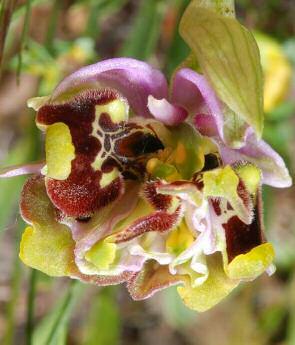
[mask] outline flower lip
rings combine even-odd
[[[97,138],[91,135],[93,130],[93,123],[95,119],[95,105],[108,103],[116,99],[117,95],[113,92],[103,90],[101,91],[92,91],[81,94],[69,103],[57,105],[46,104],[39,109],[37,117],[37,122],[43,126],[49,126],[58,123],[64,123],[69,129],[75,151],[75,156],[71,163],[71,168],[70,175],[64,180],[58,180],[46,177],[46,185],[49,196],[56,207],[63,211],[66,215],[76,217],[86,217],[90,215],[97,209],[114,200],[120,193],[123,187],[119,178],[114,177],[110,184],[104,192],[108,190],[107,197],[99,191],[103,189],[99,184],[102,179],[102,171],[93,171],[91,164],[102,149],[102,144]]]
[[[54,158],[55,155],[61,155],[69,145],[68,141],[71,141],[71,153],[62,155],[67,159],[56,160],[52,158],[48,164],[48,172],[55,171],[56,175],[48,174],[46,180],[47,191],[54,205],[66,215],[81,219],[86,218],[115,200],[120,196],[124,189],[124,179],[136,179],[145,174],[145,161],[148,155],[163,149],[163,144],[151,126],[134,120],[127,121],[128,117],[125,110],[127,106],[116,92],[104,89],[99,91],[95,90],[85,91],[74,97],[71,101],[60,104],[45,104],[38,110],[37,123],[46,130],[47,138],[54,126],[63,127],[71,138],[66,142],[62,140],[63,145],[57,145],[55,140],[51,139],[52,145],[48,145],[48,156]],[[69,173],[65,176],[60,174],[66,163]],[[72,157],[72,146],[74,150],[74,157]]]

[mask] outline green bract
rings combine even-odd
[[[263,126],[263,82],[259,51],[253,35],[235,19],[221,14],[228,13],[232,13],[228,2],[216,2],[201,1],[197,0],[191,2],[184,14],[180,26],[180,32],[185,41],[186,41],[196,56],[203,72],[211,83],[219,97],[233,112],[256,130],[256,134],[261,137]]]

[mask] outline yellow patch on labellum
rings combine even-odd
[[[100,187],[103,188],[107,186],[113,182],[119,175],[119,173],[118,169],[114,168],[111,172],[107,173],[103,173],[100,182]]]
[[[98,155],[97,156],[94,161],[91,165],[92,167],[95,171],[100,170],[101,170],[102,165],[104,161],[105,160],[101,157],[101,153]]]
[[[178,255],[187,249],[194,241],[194,237],[193,235],[187,226],[185,222],[182,222],[182,223],[169,233],[169,234],[166,241],[166,250],[170,253],[174,253],[172,254]]]
[[[222,197],[228,200],[233,208],[236,210],[238,216],[244,223],[249,224],[249,213],[238,193],[239,177],[232,168],[228,165],[223,168],[216,169],[211,171],[208,171],[203,174],[204,188],[204,195],[207,197]]]
[[[37,111],[50,100],[51,96],[44,96],[42,97],[37,97],[31,98],[27,100],[27,106],[30,108],[35,109],[33,110]]]
[[[22,236],[19,255],[21,260],[27,265],[43,272],[51,276],[69,276],[74,261],[73,254],[75,244],[67,227],[61,224],[56,224],[44,225],[35,224],[26,228]]]
[[[235,169],[237,173],[244,183],[246,187],[246,188],[250,194],[255,195],[260,184],[261,176],[261,172],[255,165],[251,164],[246,164],[240,166],[236,168]]]
[[[75,148],[72,142],[72,139],[69,127],[63,123],[59,122],[51,125],[47,127],[46,132],[46,140],[45,144],[46,158],[46,175],[51,178],[59,180],[65,180],[70,175],[71,171],[71,163],[75,156]]]
[[[126,102],[120,99],[116,99],[116,100],[110,102],[104,105],[97,105],[95,108],[95,113],[97,118],[99,118],[102,113],[107,113],[110,117],[113,123],[119,123],[123,121],[127,121],[128,119],[128,112],[129,110],[127,105]]]
[[[113,123],[119,123],[123,121],[128,121],[129,108],[128,104],[124,100],[120,99],[115,100],[103,105],[99,105],[95,106],[95,118],[92,124],[93,129],[91,134],[98,139],[103,142],[104,138],[99,136],[96,131],[100,131],[104,136],[104,132],[101,129],[99,125],[99,119],[101,115],[105,113],[109,115]],[[101,151],[97,156],[94,161],[91,165],[94,170],[100,170],[104,160],[102,157],[103,151]]]
[[[105,270],[109,269],[110,265],[115,261],[117,245],[113,243],[109,243],[106,241],[101,241],[97,243],[91,248],[91,249],[86,252],[85,257],[86,260],[94,265],[99,269],[101,270]]]

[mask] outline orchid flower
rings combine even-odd
[[[291,186],[291,179],[282,158],[261,139],[263,119],[262,77],[258,50],[252,35],[238,23],[227,7],[215,7],[209,2],[192,1],[184,15],[180,27],[180,32],[193,51],[192,58],[198,62],[198,73],[187,61],[174,73],[169,89],[164,74],[146,63],[129,58],[119,58],[102,61],[82,68],[65,78],[48,97],[30,99],[27,104],[37,111],[36,124],[45,134],[46,162],[4,170],[1,176],[6,177],[24,174],[33,174],[23,187],[20,203],[21,215],[29,225],[24,231],[20,246],[20,258],[27,265],[52,276],[66,276],[99,285],[126,283],[131,296],[136,300],[148,298],[160,290],[174,285],[187,307],[203,312],[216,304],[233,290],[240,282],[253,280],[265,271],[273,273],[274,248],[265,239],[262,212],[261,188],[263,184],[279,187]]]

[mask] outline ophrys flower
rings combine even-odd
[[[242,281],[254,279],[266,270],[271,274],[274,250],[265,238],[263,230],[261,191],[262,183],[285,188],[292,183],[283,161],[259,136],[262,129],[261,90],[252,93],[256,98],[247,102],[244,90],[245,75],[241,83],[236,74],[229,71],[214,55],[207,56],[207,47],[201,48],[188,36],[203,69],[203,75],[186,66],[175,71],[169,91],[166,80],[162,73],[144,62],[125,58],[107,60],[81,69],[64,79],[49,97],[31,99],[28,104],[37,111],[36,123],[45,134],[46,161],[43,166],[31,165],[3,172],[2,177],[24,173],[35,173],[24,186],[20,204],[22,216],[30,225],[24,232],[21,243],[20,257],[28,265],[54,276],[67,276],[100,285],[106,285],[126,282],[133,299],[143,299],[168,286],[177,285],[179,294],[190,308],[201,311],[208,309],[217,303]],[[248,86],[261,87],[257,53],[253,44],[249,47],[254,66],[248,69],[257,76],[248,75]],[[232,18],[229,23],[206,8],[201,15],[226,26],[225,32],[238,30],[238,36],[243,32]],[[243,62],[231,56],[232,48],[222,53],[236,63],[236,70],[245,73]],[[224,71],[224,90],[220,85],[220,77],[216,71]],[[237,96],[230,93],[236,84],[239,90]],[[249,38],[246,34],[242,44],[247,44]]]

